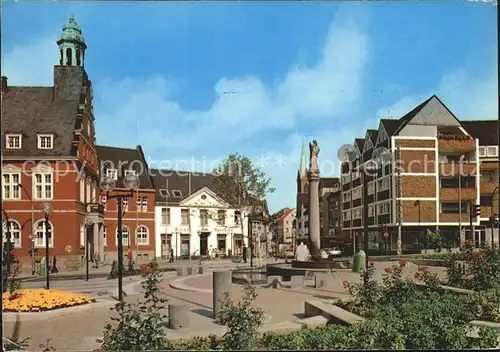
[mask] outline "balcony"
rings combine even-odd
[[[477,170],[476,171],[476,166],[477,166],[475,162],[463,163],[460,164],[456,162],[446,162],[448,161],[442,162],[438,163],[439,171],[440,176],[454,176],[459,174],[463,175],[476,174]]]
[[[104,205],[97,203],[90,203],[88,204],[87,205],[87,212],[90,216],[90,214],[93,214],[104,217]]]
[[[438,141],[438,147],[440,151],[453,152],[468,152],[476,150],[476,139],[458,139],[440,138]]]
[[[462,188],[459,192],[459,188],[440,188],[440,192],[439,196],[441,201],[458,201],[460,193],[460,198],[463,200],[476,200],[477,196],[477,192],[476,188]]]

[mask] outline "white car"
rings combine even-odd
[[[342,256],[342,252],[339,248],[333,247],[335,248],[327,248],[323,249],[328,255],[330,257],[338,257]]]

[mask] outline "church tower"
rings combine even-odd
[[[75,20],[74,16],[70,16],[67,22],[63,27],[61,36],[57,41],[60,53],[60,59],[59,66],[71,66],[84,67],[85,51],[87,47],[84,41],[81,28]]]

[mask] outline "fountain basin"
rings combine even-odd
[[[255,285],[263,285],[267,284],[267,271],[265,267],[259,267],[255,268],[243,268],[234,270],[232,276],[232,283],[242,285],[248,284]]]

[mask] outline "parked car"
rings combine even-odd
[[[329,258],[332,258],[341,257],[343,253],[341,249],[338,247],[334,247],[332,248],[325,248],[320,250],[320,252],[323,251],[325,251],[328,255]]]

